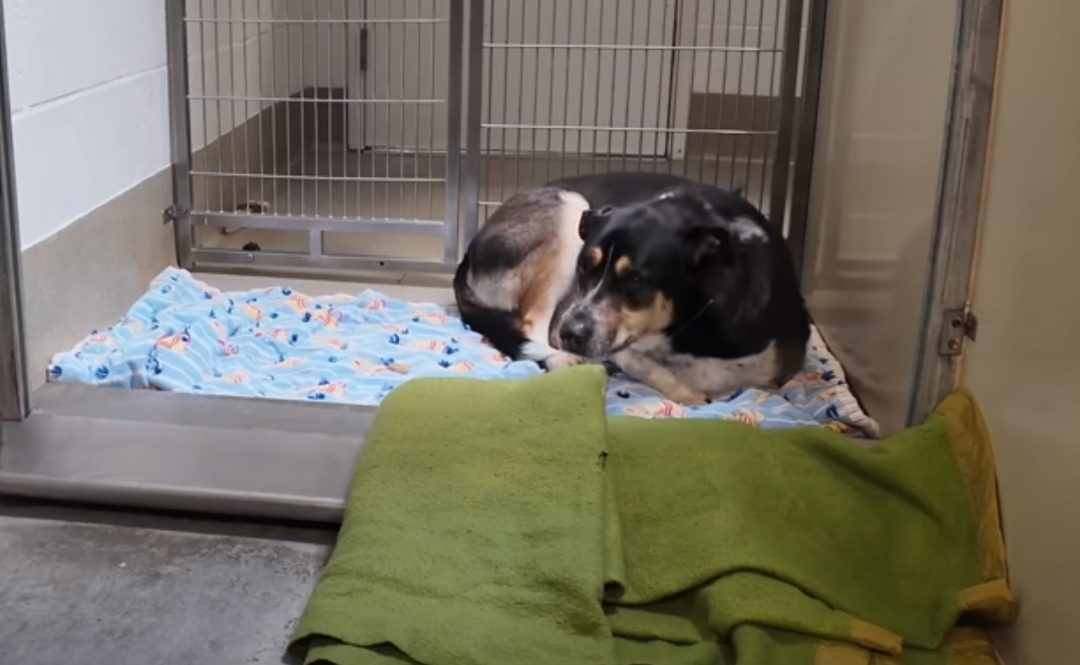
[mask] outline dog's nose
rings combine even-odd
[[[575,353],[581,354],[585,348],[591,336],[592,330],[592,322],[590,317],[578,314],[569,318],[562,326],[560,332],[560,337],[562,344],[564,350]]]

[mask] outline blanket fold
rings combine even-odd
[[[733,422],[604,418],[604,375],[598,368],[577,368],[520,382],[419,379],[398,389],[384,402],[357,465],[338,544],[292,639],[308,646],[308,661],[353,665],[420,663],[428,665],[655,665],[991,664],[989,647],[980,634],[953,629],[964,612],[1009,621],[1015,608],[1005,575],[990,446],[973,400],[965,392],[951,396],[927,422],[868,448],[822,428],[764,431]]]

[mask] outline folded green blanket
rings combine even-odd
[[[307,661],[357,665],[420,663],[428,665],[789,665],[993,663],[981,635],[952,629],[964,612],[1000,621],[1010,620],[1015,606],[1007,585],[991,455],[984,427],[971,397],[962,392],[948,399],[926,423],[868,448],[822,428],[760,431],[739,423],[697,420],[606,419],[603,371],[579,367],[523,381],[415,380],[394,391],[382,406],[356,469],[337,546],[293,637],[294,647],[308,646]]]

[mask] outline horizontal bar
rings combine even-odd
[[[289,103],[293,102],[314,103],[331,103],[382,104],[446,104],[446,99],[419,99],[408,98],[394,99],[332,98],[299,96],[277,97],[252,97],[221,95],[188,95],[187,99],[193,101],[217,101]]]
[[[679,133],[742,136],[776,136],[777,132],[773,130],[742,130],[720,129],[698,129],[651,127],[628,127],[606,126],[571,125],[519,124],[483,123],[481,127],[491,129],[516,130],[557,130],[595,132],[621,132],[662,133],[675,134]]]
[[[338,19],[256,19],[234,18],[211,18],[185,17],[184,22],[190,23],[227,24],[329,24],[333,25],[352,24],[439,24],[448,23],[448,19],[441,18],[389,19],[342,18]]]
[[[333,273],[340,271],[368,272],[373,271],[387,271],[442,273],[451,273],[456,267],[456,262],[428,261],[413,259],[400,259],[385,257],[334,255],[310,256],[305,253],[262,251],[249,252],[238,250],[197,248],[192,251],[192,258],[196,266],[223,266],[261,268],[284,268]]]
[[[784,49],[770,48],[725,46],[681,45],[662,45],[658,44],[650,45],[624,44],[573,44],[551,43],[516,43],[484,42],[483,47],[493,49],[557,49],[590,50],[622,50],[670,52],[679,51],[714,52],[767,53],[782,53]]]
[[[394,177],[360,176],[328,176],[294,175],[258,173],[197,171],[193,170],[191,176],[199,176],[225,178],[241,178],[298,181],[345,182],[351,183],[360,182],[398,183],[444,183],[444,178],[416,178]]]
[[[136,507],[165,510],[319,522],[339,522],[343,513],[344,500],[217,489],[158,486],[112,483],[105,481],[73,480],[49,476],[0,471],[0,494],[28,498],[115,506]]]
[[[301,216],[269,215],[255,213],[203,212],[196,211],[191,214],[194,223],[212,227],[229,228],[237,227],[263,229],[309,231],[318,231],[415,235],[442,235],[444,224],[442,220],[432,220],[377,218],[336,218]]]

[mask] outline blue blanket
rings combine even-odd
[[[397,300],[368,289],[358,295],[310,297],[283,286],[230,294],[201,283],[185,271],[172,268],[163,271],[121,320],[106,330],[93,332],[70,351],[55,355],[48,370],[51,381],[194,393],[376,405],[394,388],[413,377],[466,375],[476,378],[524,378],[542,371],[534,362],[508,360],[443,307]],[[845,382],[842,369],[814,330],[803,372],[777,391],[743,390],[704,406],[685,407],[665,399],[647,387],[616,375],[608,385],[607,408],[610,414],[648,417],[733,418],[757,427],[824,426],[857,436],[877,436],[877,424],[862,411]]]

